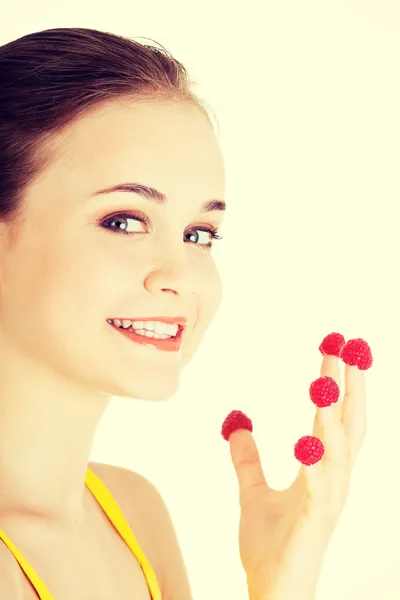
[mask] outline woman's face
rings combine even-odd
[[[198,346],[220,303],[220,283],[212,255],[213,232],[221,225],[225,182],[223,160],[212,126],[196,106],[155,102],[130,104],[117,101],[88,114],[60,137],[55,162],[29,187],[25,202],[25,218],[18,231],[18,242],[10,247],[7,243],[8,229],[1,229],[0,284],[0,335],[16,356],[91,390],[107,394],[156,400],[170,397],[178,388],[180,372]],[[179,351],[176,341],[160,341],[148,336],[173,334],[175,330],[154,322],[162,319],[178,317],[179,325],[185,324]],[[132,320],[137,333],[126,336],[109,319]],[[134,191],[97,192],[122,184],[131,184]],[[145,188],[152,188],[164,196],[164,201],[153,191],[153,198],[145,194]]]

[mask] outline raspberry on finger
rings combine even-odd
[[[361,370],[367,370],[372,366],[373,360],[371,350],[367,342],[360,338],[356,338],[348,341],[340,351],[340,357],[344,363],[350,366],[357,366]]]
[[[342,334],[333,332],[333,333],[327,335],[322,341],[319,347],[319,349],[322,355],[331,355],[339,357],[340,352],[345,343],[345,339]]]
[[[321,440],[314,436],[307,435],[300,438],[295,445],[294,450],[294,454],[297,460],[298,460],[303,464],[308,466],[316,463],[321,460],[323,456],[325,451],[324,446]]]
[[[239,429],[246,429],[252,432],[253,430],[252,421],[241,411],[237,410],[233,410],[225,419],[222,426],[221,433],[225,440],[229,441],[230,434]]]
[[[340,390],[338,385],[334,379],[328,376],[320,377],[311,383],[309,390],[311,400],[318,408],[327,407],[338,401],[340,394]]]

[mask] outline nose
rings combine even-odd
[[[196,276],[195,269],[185,252],[171,252],[163,256],[145,277],[144,283],[146,290],[155,295],[166,292],[183,297],[193,296],[196,292]]]

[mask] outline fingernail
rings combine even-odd
[[[235,431],[239,429],[246,429],[252,432],[253,430],[252,421],[241,411],[237,410],[233,410],[225,419],[222,426],[221,433],[224,439],[228,441],[231,434]]]
[[[316,463],[321,460],[324,454],[325,450],[322,442],[318,437],[312,436],[307,435],[300,438],[297,442],[294,447],[294,452],[295,458],[305,465],[311,465]]]
[[[319,407],[327,407],[338,401],[340,394],[340,390],[338,385],[334,379],[328,376],[324,376],[317,379],[311,383],[309,390],[310,398],[315,405]]]
[[[357,366],[361,370],[367,370],[373,365],[373,359],[371,350],[367,342],[360,338],[355,338],[347,342],[341,350],[340,357],[344,363],[350,366]]]
[[[342,334],[333,332],[327,335],[320,344],[319,349],[322,355],[331,355],[339,357],[340,350],[341,350],[345,343],[345,339]]]

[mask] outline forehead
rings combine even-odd
[[[60,151],[58,155],[58,166],[81,183],[89,193],[94,189],[131,179],[161,190],[167,195],[178,193],[179,187],[184,192],[187,186],[195,187],[200,195],[223,197],[225,173],[222,154],[212,125],[197,107],[189,104],[158,102],[123,103],[118,101],[95,110],[80,119],[60,140]]]

